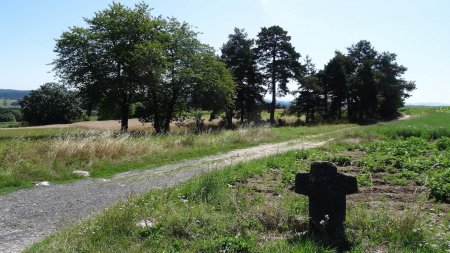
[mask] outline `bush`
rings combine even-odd
[[[437,149],[441,151],[450,149],[450,138],[446,137],[442,138],[441,138],[437,140],[436,145]]]
[[[430,175],[429,182],[428,180],[427,185],[430,189],[430,197],[431,197],[439,201],[445,202],[448,203],[450,202],[450,168],[448,168],[442,171],[433,171]]]
[[[21,108],[23,115],[23,120],[32,125],[61,124],[70,123],[79,118],[82,114],[81,103],[74,93],[67,90],[64,86],[53,83],[48,83],[43,85],[38,89],[33,91],[28,95],[23,98],[20,102]]]
[[[16,121],[16,120],[15,116],[11,113],[9,112],[5,112],[7,113],[1,113],[0,116],[0,122],[12,122]]]

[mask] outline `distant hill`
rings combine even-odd
[[[0,99],[8,99],[17,100],[21,99],[25,96],[29,94],[32,91],[28,90],[20,90],[4,89],[0,89]]]
[[[288,108],[291,106],[292,101],[282,100],[277,100],[277,105],[278,105]],[[265,99],[266,104],[267,103],[271,103],[271,100]]]

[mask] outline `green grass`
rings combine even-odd
[[[427,113],[423,115],[418,117],[414,117],[408,120],[399,121],[381,126],[374,126],[367,129],[367,131],[372,131],[377,133],[383,135],[396,139],[403,139],[411,137],[418,137],[427,139],[432,140],[437,139],[441,137],[450,137],[450,113],[446,112],[433,112],[431,113]]]
[[[450,106],[408,106],[401,108],[400,111],[401,112],[408,115],[417,115],[426,114],[434,112],[450,112]]]
[[[13,106],[11,104],[17,101],[18,100],[8,99],[0,98],[0,108],[17,108]]]
[[[284,111],[284,109],[276,109],[275,112],[275,119],[279,119],[282,115]],[[268,120],[270,117],[270,113],[267,111],[262,111],[261,114],[261,118],[264,120]]]
[[[0,122],[0,128],[7,128],[18,127],[20,126],[20,122]]]
[[[301,138],[307,135],[329,132],[350,127],[352,125],[324,125],[313,127],[283,128],[256,127],[242,129],[235,131],[224,131],[208,133],[198,135],[190,134],[175,134],[163,136],[146,135],[142,136],[120,135],[112,133],[88,132],[82,130],[65,128],[59,129],[44,128],[31,129],[8,129],[0,130],[0,192],[7,192],[31,186],[40,181],[50,181],[55,184],[81,178],[71,172],[75,170],[82,170],[89,171],[93,177],[108,177],[121,172],[139,169],[147,169],[187,159],[197,158],[237,149],[265,143],[277,142]]]
[[[373,179],[379,174],[388,186],[397,187],[421,185],[427,188],[426,195],[417,195],[415,200],[409,203],[399,202],[404,205],[402,212],[392,206],[396,199],[381,199],[381,206],[370,206],[370,198],[360,197],[359,202],[349,201],[346,228],[348,238],[352,245],[351,252],[447,252],[449,247],[450,229],[448,203],[440,203],[435,201],[448,201],[450,181],[450,139],[444,135],[430,134],[441,129],[448,129],[450,113],[430,112],[419,118],[366,127],[339,134],[329,134],[337,139],[327,147],[297,151],[257,160],[209,173],[174,187],[152,191],[141,197],[133,197],[106,210],[102,213],[52,235],[29,248],[26,252],[335,252],[300,235],[306,229],[308,198],[291,192],[296,172],[307,171],[311,161],[331,161],[342,167],[356,169],[359,188],[377,184]],[[341,128],[335,125],[310,128],[273,128],[266,132],[249,132],[249,136],[269,136],[271,141],[330,131]],[[187,143],[188,149],[199,148],[196,152],[202,153],[203,141],[217,138],[229,132],[222,132],[215,135],[185,136],[174,143]],[[250,145],[247,139],[241,136],[230,143],[243,146]],[[416,127],[419,134],[409,136],[402,134],[405,128]],[[151,226],[137,227],[136,222],[143,219],[151,220]],[[165,136],[160,140],[164,143],[177,136]],[[219,143],[236,137],[233,132]],[[219,147],[223,151],[227,145]]]
[[[289,190],[295,172],[308,170],[304,157],[304,151],[298,151],[234,166],[204,175],[172,188],[151,191],[143,197],[133,198],[112,207],[98,215],[53,235],[31,247],[26,252],[211,252],[335,252],[299,235],[306,229],[307,206],[308,201],[306,197],[296,194]],[[447,248],[446,239],[449,235],[448,222],[441,224],[432,219],[434,214],[421,212],[415,208],[399,213],[384,207],[369,209],[361,205],[350,206],[347,218],[347,230],[348,238],[354,246],[351,252],[372,252],[378,249],[383,249],[387,252],[443,252]],[[308,151],[310,158],[321,158],[333,149],[317,149]],[[136,227],[136,222],[143,219],[151,220],[152,226]]]

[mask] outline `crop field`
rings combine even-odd
[[[359,193],[348,196],[346,231],[352,246],[351,252],[447,252],[450,248],[450,123],[450,113],[429,111],[408,120],[363,127],[335,136],[335,140],[327,146],[310,150],[301,150],[241,164],[206,174],[175,187],[151,191],[143,197],[133,197],[109,208],[100,214],[53,235],[29,248],[28,252],[232,252],[334,252],[303,236],[307,228],[308,198],[297,194],[292,191],[295,172],[308,171],[311,161],[330,161],[337,165],[339,171],[358,177]],[[260,135],[277,134],[275,129],[266,130]],[[279,128],[290,133],[300,128]],[[145,226],[135,226],[141,220],[146,220]]]

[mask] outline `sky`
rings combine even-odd
[[[405,79],[416,81],[417,88],[406,103],[450,103],[450,61],[450,1],[445,0],[320,0],[148,0],[146,2],[154,9],[152,14],[167,17],[175,17],[192,25],[201,33],[199,37],[201,41],[214,47],[219,54],[221,47],[235,27],[244,28],[251,38],[255,38],[262,27],[278,25],[287,30],[297,51],[301,53],[303,60],[306,55],[310,56],[318,69],[322,68],[333,56],[336,49],[346,53],[346,49],[360,40],[369,40],[378,52],[387,51],[398,54],[397,61],[408,68]],[[107,8],[113,2],[109,0],[16,0],[2,2],[0,6],[0,89],[35,89],[47,82],[57,81],[50,64],[56,56],[54,52],[55,40],[71,26],[85,26],[84,17],[89,18],[97,11]],[[131,0],[115,1],[131,6],[140,1]],[[296,89],[295,84],[290,84],[291,89]]]

